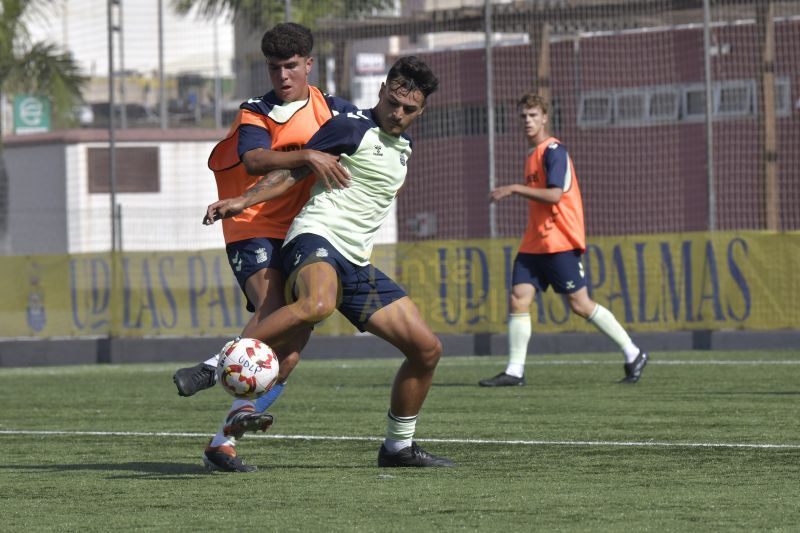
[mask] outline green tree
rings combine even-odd
[[[56,127],[73,123],[73,106],[81,100],[81,90],[86,79],[81,75],[78,67],[69,53],[60,52],[54,44],[43,42],[33,42],[29,30],[29,23],[36,20],[46,20],[52,12],[54,0],[0,0],[0,95],[11,95],[19,93],[35,94],[49,98],[53,112],[53,121]],[[0,138],[0,253],[8,251],[9,186],[7,171],[4,160],[2,138]]]
[[[195,8],[205,17],[214,17],[224,12],[232,13],[241,20],[249,22],[254,28],[267,28],[285,20],[285,0],[172,0],[177,12],[186,13]],[[394,6],[396,0],[290,0],[292,20],[313,29],[317,26],[319,20],[327,18],[356,18],[378,12]]]

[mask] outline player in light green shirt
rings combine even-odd
[[[311,197],[292,224],[281,252],[283,264],[297,300],[243,331],[243,336],[257,338],[269,344],[321,321],[338,309],[358,328],[383,338],[399,349],[406,358],[396,374],[392,389],[386,438],[378,453],[378,465],[386,467],[432,467],[455,466],[451,460],[429,454],[413,441],[417,418],[429,390],[442,350],[440,341],[422,318],[417,307],[398,285],[369,262],[375,234],[385,219],[397,193],[404,181],[413,143],[404,133],[423,112],[427,97],[438,88],[438,81],[427,65],[414,56],[399,59],[390,70],[375,108],[337,116],[325,123],[304,147],[341,156],[340,163],[350,174],[349,187],[330,190],[318,182]],[[304,175],[296,170],[270,173],[241,197],[217,202],[208,207],[206,223],[232,215],[244,208],[275,197],[287,190]]]
[[[348,170],[351,178],[349,187],[327,191],[319,182],[312,191],[311,197],[294,221],[287,234],[286,243],[303,233],[312,233],[324,237],[352,263],[363,266],[369,263],[376,231],[381,227],[406,176],[406,163],[411,154],[411,141],[404,135],[396,136],[383,132],[376,122],[373,109],[351,114],[337,121],[331,121],[323,133],[311,139],[308,144],[321,151],[334,147],[340,153],[340,164]]]

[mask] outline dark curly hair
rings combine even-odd
[[[266,58],[273,58],[281,60],[288,59],[296,55],[303,57],[310,57],[314,42],[313,36],[310,30],[303,25],[291,23],[280,23],[269,30],[262,36],[261,47],[262,52]]]
[[[405,56],[400,58],[393,64],[388,73],[386,82],[387,86],[393,89],[401,89],[408,92],[419,90],[427,100],[427,97],[438,89],[439,82],[437,78],[425,62],[415,56]]]

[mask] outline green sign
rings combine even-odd
[[[30,95],[15,95],[14,100],[14,131],[18,134],[45,132],[50,131],[51,119],[50,101],[45,97]]]

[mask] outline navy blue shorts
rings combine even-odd
[[[323,261],[331,265],[337,272],[340,284],[337,309],[360,331],[365,331],[365,326],[372,315],[380,309],[406,296],[406,292],[395,282],[384,273],[372,265],[358,266],[349,261],[324,238],[315,234],[305,233],[294,238],[283,247],[281,254],[285,271],[289,274],[287,287],[294,289],[294,281],[300,268],[311,263]]]
[[[252,238],[229,243],[226,247],[229,262],[238,283],[247,301],[247,309],[250,313],[255,311],[254,305],[249,299],[245,290],[246,280],[255,273],[266,268],[282,270],[282,265],[280,259],[280,250],[283,243],[283,239],[269,238]]]
[[[532,284],[538,290],[544,292],[551,284],[557,294],[569,294],[577,291],[586,286],[583,266],[581,260],[582,253],[577,250],[547,254],[540,254],[518,253],[514,261],[512,277],[512,285],[525,284]]]

